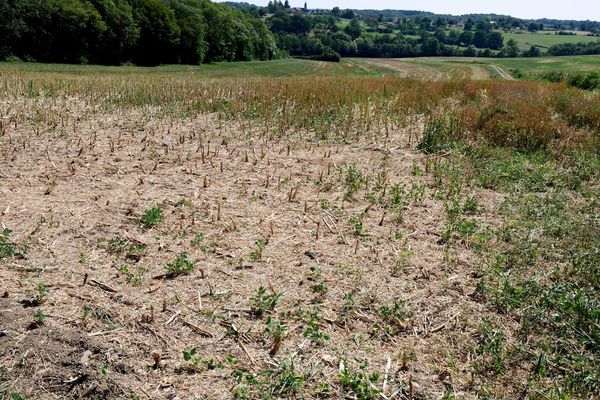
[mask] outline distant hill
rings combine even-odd
[[[388,58],[430,56],[507,57],[534,57],[546,54],[593,54],[600,51],[600,23],[588,21],[527,20],[505,15],[488,14],[448,15],[416,10],[362,10],[333,8],[327,9],[292,8],[287,1],[271,0],[265,8],[247,3],[233,2],[225,3],[251,15],[263,18],[276,39],[278,48],[293,56],[334,62],[342,57],[383,57]]]

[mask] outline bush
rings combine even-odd
[[[575,87],[586,90],[591,90],[600,89],[600,74],[597,72],[590,72],[586,73],[580,73],[572,75],[567,79],[567,84],[570,86]]]
[[[488,140],[495,145],[506,147],[512,147],[520,151],[530,152],[546,148],[557,132],[548,109],[542,105],[515,101],[512,105],[495,105],[483,110],[479,122],[480,129]]]
[[[565,77],[565,74],[561,71],[552,71],[544,73],[539,77],[543,80],[550,82],[556,83],[564,81]]]
[[[430,154],[449,149],[455,140],[461,132],[461,123],[456,114],[450,113],[438,117],[434,116],[430,117],[426,123],[423,139],[421,141],[417,146],[417,148],[427,154]]]

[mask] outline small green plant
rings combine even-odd
[[[263,252],[266,246],[266,241],[263,239],[258,239],[255,244],[256,246],[254,250],[250,253],[250,259],[254,261],[260,261],[262,258]]]
[[[503,347],[505,337],[502,331],[494,328],[489,320],[484,320],[479,327],[479,345],[477,352],[482,355],[489,357],[489,359],[484,359],[483,363],[481,364],[483,368],[488,369],[490,368],[498,374],[504,372],[504,357],[505,351]]]
[[[0,261],[4,259],[19,255],[19,254],[24,255],[27,251],[27,246],[18,246],[14,243],[10,241],[10,237],[12,233],[11,229],[5,228],[0,233]]]
[[[458,117],[454,114],[447,114],[440,116],[433,116],[429,117],[425,124],[425,128],[422,140],[418,145],[417,148],[426,154],[430,154],[449,149],[457,132],[460,132],[460,122]]]
[[[425,185],[423,184],[419,184],[413,183],[412,182],[410,191],[408,194],[408,198],[410,198],[413,202],[413,204],[418,205],[422,205],[424,201],[425,197]]]
[[[45,321],[49,315],[43,311],[41,310],[37,310],[34,314],[31,322],[29,326],[30,329],[35,329],[43,325]]]
[[[163,218],[163,213],[161,204],[146,210],[140,219],[140,223],[143,227],[148,229],[156,226],[162,222]]]
[[[365,361],[359,363],[359,370],[353,370],[348,367],[345,362],[342,363],[343,367],[341,369],[338,377],[342,387],[345,391],[351,393],[353,398],[364,400],[369,400],[378,398],[379,390],[372,385],[380,379],[379,373],[374,373],[370,374],[366,372],[367,362]],[[350,396],[345,396],[346,398]]]
[[[287,327],[274,317],[268,316],[266,323],[265,333],[267,333],[273,337],[273,339],[278,340],[284,337],[287,331]]]
[[[362,214],[358,216],[354,215],[350,216],[349,220],[348,222],[352,229],[354,235],[359,236],[361,236],[364,232],[364,228],[363,224],[364,214]]]
[[[331,339],[329,335],[321,330],[321,326],[323,319],[320,315],[320,310],[316,308],[312,310],[304,313],[302,320],[307,324],[303,331],[303,335],[315,344],[322,345],[328,340]]]
[[[421,176],[423,175],[423,171],[419,165],[415,162],[413,162],[411,166],[411,174],[414,176]]]
[[[34,313],[34,320],[38,325],[42,325],[48,316],[48,314],[41,310],[39,310]]]
[[[188,257],[187,253],[183,252],[171,263],[168,263],[165,267],[166,272],[169,277],[175,277],[181,275],[185,275],[191,273],[195,269],[195,265]]]
[[[401,277],[404,270],[411,264],[411,260],[414,255],[414,251],[413,253],[405,243],[399,250],[396,256],[396,259],[390,270],[392,276],[396,278]]]
[[[189,208],[193,207],[193,203],[189,200],[187,199],[181,199],[174,205],[177,207],[189,207]]]
[[[204,241],[205,239],[205,237],[203,233],[197,233],[191,241],[192,246],[195,247],[200,247]]]
[[[463,208],[464,212],[468,214],[476,214],[479,212],[480,208],[477,198],[473,197],[470,197],[465,200]]]
[[[143,283],[145,273],[148,269],[145,267],[139,267],[136,272],[131,272],[131,267],[127,265],[123,265],[123,266],[119,268],[119,271],[124,274],[127,283],[133,286],[138,287]]]
[[[344,179],[346,186],[346,190],[344,194],[344,200],[350,200],[359,189],[361,184],[364,180],[364,178],[360,172],[355,164],[346,165],[346,169]]]
[[[401,184],[394,184],[390,186],[389,194],[389,206],[393,208],[396,207],[403,207],[407,205],[408,201],[406,200],[407,194],[405,185]]]
[[[147,245],[137,241],[132,241],[122,238],[118,237],[112,239],[107,242],[106,248],[109,253],[118,254],[124,255],[125,259],[136,262],[140,260],[142,256],[146,255],[148,246]]]
[[[262,316],[265,312],[274,310],[277,305],[282,294],[281,292],[272,292],[268,294],[266,289],[262,286],[257,290],[257,295],[250,298],[251,303],[250,308],[252,313],[257,316]]]
[[[183,367],[184,370],[190,372],[198,372],[204,367],[209,370],[212,370],[218,368],[222,368],[223,364],[216,362],[213,358],[206,360],[198,354],[196,346],[187,351],[183,351],[183,358],[186,363]]]
[[[380,320],[373,325],[373,331],[382,334],[383,339],[388,339],[392,336],[396,335],[407,328],[407,321],[414,315],[408,309],[405,301],[399,298],[396,298],[391,305],[381,305],[376,310]],[[371,299],[366,299],[368,302],[375,303],[377,299],[373,298]]]
[[[45,302],[48,296],[47,285],[45,282],[34,282],[36,294],[35,299],[35,300],[37,304],[41,304]]]
[[[324,282],[320,282],[312,286],[312,289],[313,293],[317,295],[317,298],[313,301],[319,302],[323,301],[324,298],[328,291],[328,289],[325,283]]]
[[[28,280],[25,281],[27,285],[26,290],[31,298],[23,301],[28,306],[34,307],[42,305],[47,299],[48,295],[47,284],[44,282],[32,282]]]

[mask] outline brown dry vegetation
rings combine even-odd
[[[455,81],[423,82],[389,78],[277,78],[200,79],[192,74],[76,74],[21,72],[2,76],[0,108],[0,290],[0,395],[9,398],[411,398],[588,398],[598,394],[598,189],[600,97],[596,94],[536,83]]]

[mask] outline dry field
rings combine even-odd
[[[200,78],[192,73],[160,74],[124,70],[116,72],[14,71],[1,75],[0,100],[0,399],[229,399],[321,398],[340,399],[549,399],[593,398],[598,395],[600,319],[599,305],[599,95],[553,86],[514,82],[445,81],[428,83],[391,78]]]

